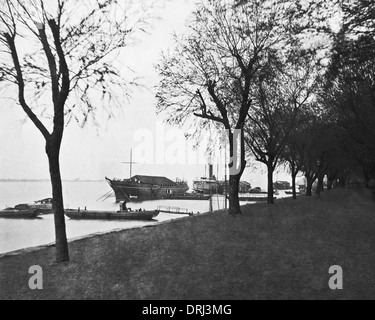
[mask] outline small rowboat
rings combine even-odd
[[[20,210],[13,208],[7,208],[3,210],[0,210],[0,218],[16,218],[14,219],[21,218],[28,218],[26,219],[36,218],[40,213],[41,212],[37,209],[30,209]]]
[[[151,220],[159,214],[160,210],[146,211],[105,211],[85,210],[65,209],[65,215],[71,219],[86,219],[109,220]]]

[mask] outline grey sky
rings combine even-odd
[[[89,125],[82,129],[74,125],[68,126],[65,131],[61,153],[61,170],[63,179],[104,179],[104,176],[113,177],[129,177],[129,167],[121,163],[129,160],[130,147],[136,150],[140,142],[134,141],[134,134],[140,130],[152,132],[155,140],[155,128],[163,119],[156,117],[155,108],[156,101],[151,90],[143,89],[134,89],[132,101],[125,105],[122,113],[117,113],[117,117],[107,121],[103,121],[99,129]],[[0,178],[49,178],[47,158],[44,151],[44,140],[41,134],[25,116],[20,106],[8,103],[0,105],[2,116],[0,120]],[[139,46],[127,48],[125,54],[120,57],[123,63],[133,69],[149,89],[153,86],[158,79],[153,67],[158,60],[161,51],[171,46],[171,34],[175,31],[179,33],[184,31],[186,21],[194,7],[194,1],[179,0],[167,1],[164,7],[160,9],[160,20],[155,21],[151,33],[142,37]],[[183,178],[190,180],[205,174],[205,167],[203,163],[194,165],[190,164],[181,165],[161,164],[140,164],[133,165],[133,174],[141,174],[164,175],[172,179]],[[246,170],[243,178],[255,185],[266,186],[266,178],[260,172],[256,173]],[[275,179],[289,179],[283,174],[275,175]],[[160,152],[160,146],[154,144],[154,153]],[[219,177],[222,177],[222,167],[220,167]],[[166,149],[172,142],[165,142]],[[134,161],[139,160],[135,151]]]

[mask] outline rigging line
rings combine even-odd
[[[103,202],[109,198],[110,197],[114,196],[114,193],[110,193],[106,198],[101,201]]]
[[[107,192],[100,197],[95,201],[98,201],[102,199],[102,198],[106,196],[113,191],[111,190]]]

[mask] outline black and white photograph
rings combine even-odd
[[[243,302],[254,300],[374,300],[375,293],[375,1],[368,0],[0,0],[0,300],[122,300],[131,318],[239,317],[245,311]]]

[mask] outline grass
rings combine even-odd
[[[375,295],[375,203],[367,191],[334,190],[311,198],[301,197],[297,200],[287,199],[277,201],[275,205],[260,204],[243,206],[243,215],[231,216],[222,211],[175,221],[162,225],[129,230],[97,236],[70,243],[71,262],[60,264],[54,263],[54,248],[48,248],[25,254],[0,258],[0,299],[373,299]],[[329,290],[328,283],[330,276],[328,270],[331,265],[339,265],[343,268],[344,290]],[[43,290],[30,290],[28,286],[29,277],[28,270],[31,265],[40,265],[43,269]]]

